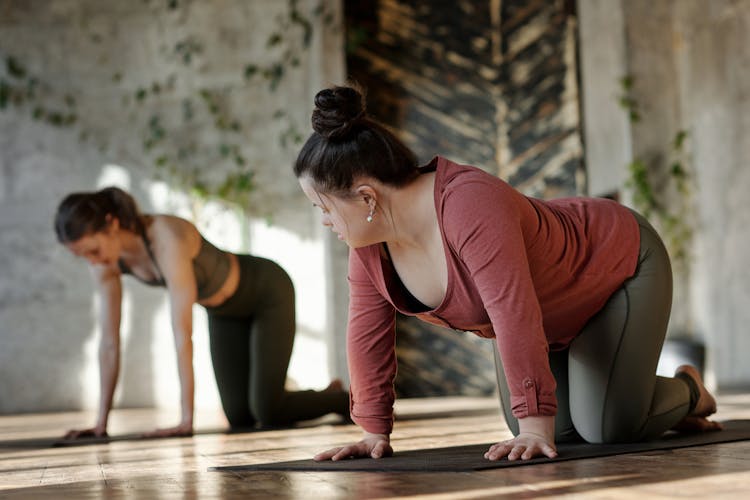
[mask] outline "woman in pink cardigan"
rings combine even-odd
[[[681,366],[673,378],[656,377],[656,368],[670,313],[672,288],[670,261],[659,237],[644,218],[613,201],[580,197],[547,201],[526,197],[495,176],[438,156],[421,168],[410,150],[382,126],[366,116],[362,94],[352,87],[334,87],[317,93],[312,120],[314,131],[297,157],[295,173],[305,194],[323,213],[323,221],[350,247],[349,268],[350,297],[347,348],[350,371],[350,411],[352,419],[365,430],[362,441],[317,454],[315,460],[365,456],[377,458],[393,453],[388,439],[393,427],[395,356],[395,311],[414,316],[425,321],[495,339],[503,370],[499,388],[506,418],[515,438],[492,445],[484,456],[491,460],[556,456],[555,442],[582,438],[590,442],[625,442],[653,438],[670,429],[699,430],[717,429],[720,425],[705,418],[716,411],[716,404],[695,367]]]

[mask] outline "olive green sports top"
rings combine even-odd
[[[230,270],[230,257],[227,253],[212,244],[201,235],[201,245],[199,253],[193,260],[193,266],[197,287],[198,300],[205,299],[217,292],[228,277]],[[159,275],[157,279],[148,281],[138,278],[122,260],[118,260],[118,265],[122,273],[132,275],[144,283],[151,286],[167,286],[152,250],[150,242],[146,234],[142,230],[141,235],[144,241],[145,247]]]

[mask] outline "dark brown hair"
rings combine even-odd
[[[294,165],[296,177],[309,176],[321,191],[340,194],[347,193],[358,176],[368,176],[390,186],[404,186],[418,175],[417,158],[411,150],[382,125],[367,116],[363,93],[353,86],[336,86],[319,91],[315,97],[315,109],[312,114],[313,132],[301,150]]]
[[[142,216],[135,201],[131,195],[117,187],[110,187],[94,192],[82,192],[69,194],[62,201],[58,207],[54,222],[54,226],[57,238],[60,243],[74,242],[85,236],[104,230],[110,222],[107,217],[109,215],[118,219],[121,227],[136,232],[142,232],[143,228]]]

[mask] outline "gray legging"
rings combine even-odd
[[[658,234],[641,215],[634,213],[640,228],[640,249],[637,270],[610,298],[606,304],[587,324],[566,350],[549,353],[550,366],[557,383],[556,393],[558,408],[555,424],[556,442],[583,440],[593,443],[630,442],[655,438],[678,423],[690,411],[691,390],[685,380],[656,376],[656,368],[665,336],[671,308],[672,292],[672,273],[668,255]],[[514,435],[518,435],[518,420],[511,415],[509,390],[498,354],[494,348],[502,407],[508,424]]]
[[[259,423],[263,426],[282,426],[332,413],[347,415],[349,410],[348,393],[339,390],[286,392],[285,382],[296,330],[295,317],[295,298],[293,285],[287,273],[276,262],[250,255],[239,255],[240,279],[237,292],[220,306],[207,308],[212,362],[223,409],[232,428],[249,428]]]

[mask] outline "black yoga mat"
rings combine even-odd
[[[498,461],[484,460],[483,455],[491,444],[485,444],[395,452],[392,457],[378,459],[362,458],[333,461],[316,462],[311,459],[282,462],[213,467],[208,471],[349,471],[394,472],[469,471],[505,467],[550,463],[563,461],[696,446],[746,440],[750,439],[750,420],[734,420],[722,422],[724,430],[699,433],[669,433],[657,440],[637,443],[615,444],[562,443],[557,445],[558,457],[554,459],[543,458],[509,461],[505,459]]]
[[[133,433],[129,434],[113,435],[100,437],[92,436],[82,437],[74,439],[59,438],[52,441],[49,445],[53,447],[71,447],[91,445],[101,444],[105,444],[122,441],[142,441],[164,439],[172,439],[189,436],[165,436],[161,437],[151,436],[145,436],[141,433]],[[203,430],[193,433],[193,435],[208,434],[217,434],[226,433],[226,431],[217,429],[218,430]]]
[[[98,437],[91,436],[74,439],[68,439],[57,437],[48,437],[12,440],[4,440],[0,441],[0,449],[36,449],[54,447],[75,447],[91,445],[106,444],[119,441],[132,441],[162,439],[174,439],[172,438],[148,438],[138,434],[119,435]]]

